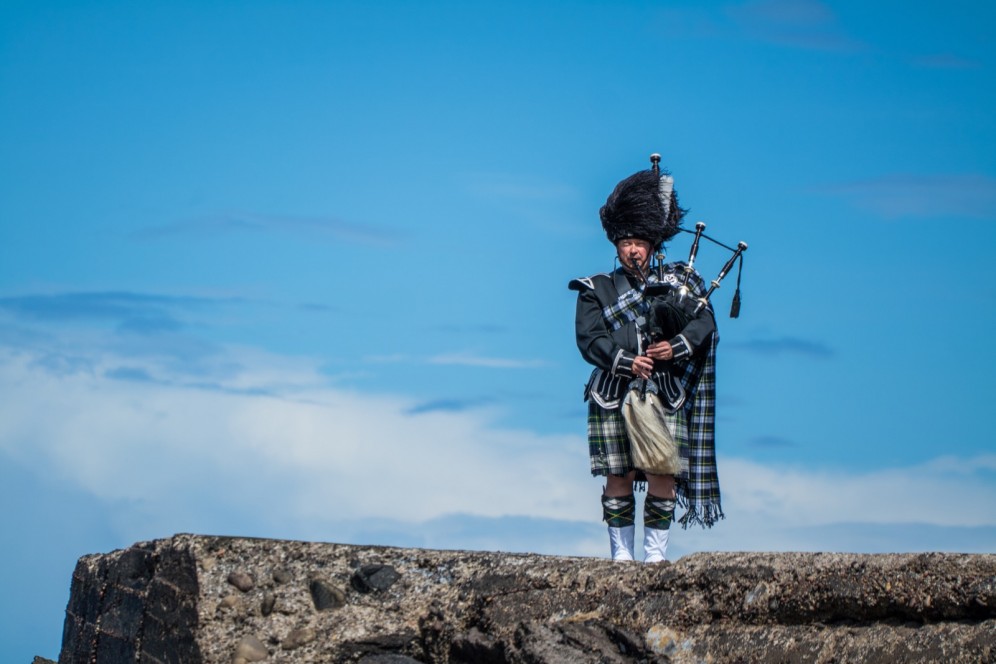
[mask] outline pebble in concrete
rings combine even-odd
[[[351,580],[351,586],[359,592],[366,593],[385,590],[395,583],[401,576],[391,565],[372,564],[363,566],[352,575]]]
[[[243,571],[232,571],[227,578],[228,583],[234,586],[242,592],[246,592],[252,589],[255,585],[254,580],[251,575]]]
[[[236,610],[241,611],[242,607],[242,601],[238,596],[232,595],[228,595],[219,602],[217,608],[219,610]]]
[[[247,662],[256,662],[266,660],[269,654],[264,644],[253,636],[244,636],[238,643],[233,656],[233,660],[242,659]]]
[[[654,625],[648,631],[646,635],[646,642],[651,651],[658,655],[669,657],[673,657],[680,646],[682,638],[680,634],[673,630],[663,625]]]
[[[315,608],[319,611],[340,608],[346,604],[346,598],[345,593],[341,590],[320,579],[313,579],[309,584],[309,589]]]
[[[261,613],[264,617],[270,615],[274,608],[276,600],[275,595],[271,592],[265,592],[261,602]]]
[[[291,650],[304,645],[316,639],[317,635],[316,631],[310,627],[303,627],[292,630],[281,643],[281,647],[286,650]]]

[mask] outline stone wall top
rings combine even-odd
[[[699,553],[665,564],[617,563],[601,559],[488,552],[444,551],[178,534],[172,538],[140,543],[122,551],[81,557],[74,574],[59,664],[134,661],[155,663],[376,662],[733,662],[744,661],[965,662],[996,661],[996,555],[922,554],[865,555],[834,553]]]

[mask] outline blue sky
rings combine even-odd
[[[714,2],[434,3],[394,2],[7,2],[0,5],[0,486],[7,544],[0,553],[4,601],[0,637],[14,660],[57,655],[72,565],[80,555],[183,532],[578,555],[607,555],[596,481],[588,473],[581,388],[589,370],[574,348],[571,278],[612,268],[612,254],[596,213],[613,186],[660,151],[693,222],[728,244],[746,240],[741,318],[719,318],[718,453],[727,519],[710,531],[678,531],[671,557],[702,550],[989,551],[996,549],[996,462],[991,425],[996,297],[991,255],[996,235],[996,86],[992,3],[783,0]],[[696,264],[710,279],[726,255],[706,244]],[[728,280],[716,295],[717,309],[725,312],[733,287]],[[687,235],[668,247],[673,258],[687,257]]]

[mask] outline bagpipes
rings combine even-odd
[[[647,332],[652,341],[673,338],[710,303],[710,298],[735,264],[739,262],[736,288],[731,305],[730,318],[738,318],[741,304],[740,285],[744,252],[748,245],[741,240],[735,249],[705,234],[706,223],[698,221],[694,231],[678,228],[679,232],[694,233],[688,260],[683,267],[680,283],[675,284],[665,280],[664,267],[665,254],[658,252],[654,257],[649,269],[656,275],[656,281],[651,282],[637,264],[630,265],[644,281],[644,297],[648,299],[652,314],[647,322]],[[695,272],[694,267],[702,237],[732,252],[732,254],[703,295],[697,297],[693,292],[689,277]],[[659,173],[660,155],[655,153],[650,157],[655,175]]]
[[[657,252],[649,268],[656,278],[652,282],[635,260],[630,268],[643,279],[643,294],[651,309],[640,328],[648,344],[674,338],[710,304],[710,298],[730,271],[735,263],[739,262],[736,291],[732,301],[730,318],[738,318],[740,308],[740,279],[744,252],[748,245],[742,241],[734,249],[704,234],[706,226],[703,222],[697,222],[688,260],[680,269],[681,275],[676,275],[670,270],[665,274],[664,253]],[[621,411],[631,446],[632,459],[634,467],[647,473],[658,475],[676,475],[682,471],[679,447],[674,434],[669,428],[665,414],[679,407],[680,403],[671,403],[669,409],[655,390],[648,394],[652,379],[636,379],[631,384],[621,406]],[[691,281],[702,237],[729,250],[732,254],[705,292]],[[651,157],[654,173],[659,176],[660,155],[654,153]],[[671,193],[662,189],[662,195]],[[678,227],[679,231],[692,233]],[[683,390],[680,401],[684,401]]]

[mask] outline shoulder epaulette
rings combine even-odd
[[[604,273],[600,273],[587,277],[577,278],[570,281],[568,285],[569,289],[574,291],[591,290],[595,290],[595,280],[600,277],[611,279],[611,275]]]

